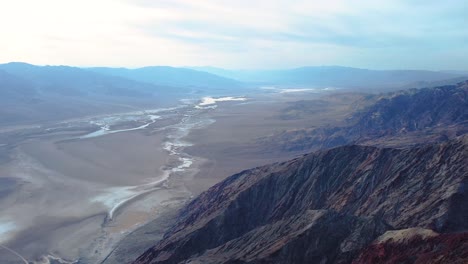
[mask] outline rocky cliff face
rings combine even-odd
[[[406,90],[401,92],[393,93],[383,97],[363,112],[356,115],[358,122],[353,126],[352,133],[361,134],[360,136],[381,136],[422,130],[432,127],[462,123],[468,121],[468,81],[453,85],[431,88]]]
[[[463,134],[468,132],[468,80],[457,84],[431,88],[407,90],[383,95],[378,98],[370,98],[377,101],[361,111],[351,115],[346,126],[340,127],[323,127],[283,132],[260,140],[263,145],[271,146],[272,150],[279,149],[283,151],[295,151],[314,150],[339,146],[354,143],[385,146],[405,146],[412,143],[440,142]]]
[[[387,230],[416,227],[427,228],[440,232],[459,232],[468,229],[468,200],[467,193],[468,135],[444,143],[401,149],[351,145],[314,153],[289,161],[244,171],[214,186],[194,200],[181,211],[177,222],[167,233],[164,239],[137,259],[136,263],[350,263],[364,247]]]
[[[446,263],[459,264],[467,263],[468,257],[468,232],[463,233],[439,234],[429,230],[420,230],[416,232],[414,229],[406,229],[408,230],[392,231],[388,232],[383,235],[386,239],[382,241],[380,238],[374,243],[362,251],[359,256],[351,264],[371,264],[375,263],[390,264],[404,263],[425,264],[442,264]]]
[[[257,228],[216,248],[207,250],[202,255],[188,259],[187,263],[292,263],[344,263],[349,262],[359,249],[372,241],[372,239],[389,227],[382,222],[374,218],[362,218],[339,213],[329,210],[308,210],[300,213]]]

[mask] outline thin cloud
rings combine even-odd
[[[467,5],[464,0],[432,1],[409,1],[399,0],[377,1],[332,0],[328,1],[304,0],[249,1],[207,0],[190,1],[186,0],[99,0],[63,1],[57,0],[29,1],[25,0],[1,0],[0,5],[0,28],[2,35],[0,61],[22,60],[42,64],[105,65],[123,66],[166,65],[211,65],[240,68],[253,67],[292,67],[304,65],[315,65],[338,64],[352,66],[385,68],[468,69],[468,48],[465,44],[468,39],[468,29],[466,17]]]

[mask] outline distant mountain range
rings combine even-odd
[[[0,109],[0,125],[68,118],[78,116],[127,109],[138,109],[150,105],[150,107],[161,106],[176,103],[178,99],[193,96],[225,94],[234,93],[244,87],[240,82],[203,72],[181,68],[161,67],[148,67],[134,70],[106,68],[83,68],[64,66],[38,66],[25,63],[14,62],[0,65],[0,101],[2,105]]]
[[[38,116],[44,116],[60,114],[57,118],[61,118],[100,112],[107,103],[106,110],[113,105],[126,105],[138,108],[143,105],[141,100],[154,103],[167,104],[181,98],[198,97],[205,95],[216,96],[236,95],[248,92],[262,92],[259,87],[267,85],[290,87],[337,87],[365,91],[372,90],[381,91],[388,88],[394,89],[448,84],[463,80],[463,72],[404,71],[379,71],[342,67],[304,67],[295,69],[268,71],[232,71],[218,68],[206,67],[193,69],[157,66],[134,69],[97,67],[93,68],[82,68],[66,66],[38,66],[25,63],[13,62],[0,65],[0,100],[3,104],[0,121],[17,122],[28,122],[32,120],[43,120]]]
[[[133,97],[149,96],[165,94],[190,93],[193,89],[210,90],[223,90],[243,87],[240,82],[208,73],[183,68],[163,67],[148,67],[137,69],[113,68],[82,68],[66,66],[38,66],[25,63],[9,63],[5,64],[0,64],[0,70],[9,74],[10,86],[14,84],[10,82],[15,77],[29,83],[30,88],[42,93],[51,93],[69,96],[99,95]],[[0,83],[3,87],[6,83]]]
[[[0,64],[0,71],[3,71],[0,87],[7,87],[0,90],[5,97],[15,89],[16,85],[21,86],[24,92],[23,96],[28,96],[35,92],[39,94],[48,93],[67,96],[111,96],[138,97],[159,96],[163,94],[175,94],[204,93],[225,95],[246,88],[257,88],[262,85],[315,87],[366,88],[380,89],[385,88],[417,87],[431,83],[442,84],[463,78],[466,72],[458,71],[444,72],[409,70],[379,71],[336,66],[312,67],[305,67],[293,69],[264,71],[234,71],[211,67],[179,68],[163,66],[154,66],[135,69],[102,67],[88,68],[82,68],[66,66],[38,66],[25,63],[14,63]],[[14,77],[19,79],[13,82]]]
[[[24,63],[9,63],[0,65],[0,70],[9,73],[11,78],[14,76],[29,83],[30,89],[34,89],[37,93],[46,94],[54,94],[68,96],[84,96],[95,95],[135,97],[152,95],[159,93],[158,88],[153,85],[137,82],[120,77],[110,76],[99,74],[79,68],[66,66],[37,66]]]
[[[263,85],[291,86],[308,87],[322,87],[351,88],[396,88],[421,82],[432,82],[448,80],[463,76],[468,76],[468,72],[458,71],[445,72],[441,71],[409,70],[372,70],[355,68],[338,66],[320,66],[314,67],[310,66],[292,69],[274,70],[229,70],[212,67],[191,67],[194,69],[204,71],[245,82]]]
[[[237,89],[243,87],[242,83],[238,81],[206,72],[183,68],[179,68],[164,66],[153,66],[151,67],[147,67],[135,69],[119,68],[108,68],[104,67],[92,68],[87,68],[87,70],[98,73],[126,78],[131,80],[165,86],[201,88],[222,89]]]

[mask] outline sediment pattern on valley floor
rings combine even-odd
[[[191,194],[182,182],[196,173],[202,160],[184,152],[184,148],[192,144],[184,139],[193,129],[202,129],[215,121],[203,114],[210,110],[195,109],[193,101],[171,108],[153,109],[81,118],[3,134],[11,148],[11,161],[3,168],[12,176],[5,181],[6,187],[0,190],[5,199],[1,200],[4,216],[0,220],[0,224],[10,224],[1,239],[4,244],[22,253],[30,262],[41,263],[61,258],[82,263],[96,263],[106,257],[122,237],[173,207],[177,207],[190,198]],[[131,154],[140,147],[144,147],[137,154],[153,156],[137,158],[142,162],[136,162]],[[136,142],[120,142],[120,139]],[[122,154],[115,150],[127,151]],[[35,205],[37,210],[31,210]]]

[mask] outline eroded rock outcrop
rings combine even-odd
[[[371,97],[372,104],[358,112],[350,114],[347,125],[336,127],[319,127],[280,132],[274,135],[263,138],[259,140],[260,145],[267,146],[269,151],[308,151],[334,147],[349,144],[360,144],[399,147],[414,144],[433,142],[441,142],[459,136],[468,132],[468,80],[457,84],[430,88],[405,90],[381,95],[379,98]]]
[[[363,250],[357,258],[351,264],[372,264],[376,263],[387,264],[411,263],[416,264],[443,264],[447,263],[456,264],[463,264],[468,262],[468,232],[461,233],[437,234],[430,230],[420,230],[417,232],[408,229],[404,230],[392,231],[383,235],[384,239],[380,238],[371,245]]]
[[[216,248],[208,250],[202,255],[185,261],[192,264],[200,263],[306,263],[349,262],[359,249],[371,242],[374,237],[390,228],[382,222],[374,218],[364,218],[347,215],[328,210],[308,210],[300,214],[292,216],[257,228]]]
[[[202,194],[183,209],[176,224],[169,230],[164,239],[137,259],[134,263],[178,263],[182,262],[205,263],[349,263],[359,250],[389,229],[402,229],[414,227],[428,228],[440,232],[456,232],[468,229],[467,169],[468,159],[468,136],[463,136],[447,142],[403,149],[368,147],[352,145],[313,153],[285,162],[248,170],[232,176]],[[298,255],[297,248],[306,253]]]

